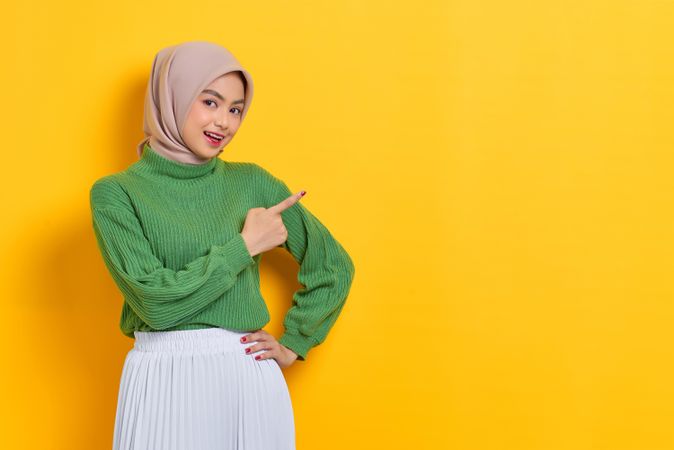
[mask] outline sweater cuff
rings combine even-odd
[[[254,263],[255,261],[247,249],[243,236],[238,232],[232,239],[223,245],[218,245],[214,246],[214,249],[217,254],[223,256],[233,272],[237,274],[243,270],[247,266]]]
[[[287,329],[277,341],[294,352],[298,355],[298,360],[305,361],[308,351],[315,346],[314,342],[308,337],[299,334],[298,332]]]

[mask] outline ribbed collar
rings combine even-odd
[[[214,157],[208,162],[201,164],[191,164],[179,162],[169,159],[158,153],[154,150],[146,143],[143,148],[141,159],[136,162],[136,169],[143,172],[180,179],[192,179],[202,177],[212,173],[216,166],[218,157]]]

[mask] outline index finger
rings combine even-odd
[[[288,197],[277,204],[270,207],[268,210],[272,210],[273,212],[280,213],[289,208],[299,201],[305,194],[305,191],[301,191]]]

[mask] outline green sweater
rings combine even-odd
[[[251,256],[240,233],[248,210],[255,207],[269,207],[292,195],[286,184],[253,162],[227,162],[215,156],[209,163],[194,165],[173,161],[157,153],[146,144],[141,158],[123,171],[105,176],[95,181],[90,190],[90,202],[94,233],[105,264],[124,299],[120,322],[122,332],[133,339],[135,331],[165,331],[218,327],[241,331],[254,331],[269,323],[270,315],[260,291],[259,266],[262,254]],[[280,213],[289,236],[282,245],[300,265],[297,279],[303,287],[293,294],[292,304],[283,320],[284,331],[278,341],[298,354],[298,360],[305,360],[308,350],[323,342],[344,306],[354,275],[354,265],[348,254],[321,222],[300,201]]]

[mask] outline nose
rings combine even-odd
[[[223,111],[225,112],[220,112],[216,115],[215,120],[214,122],[216,126],[222,129],[224,129],[228,128],[228,116],[227,111]]]

